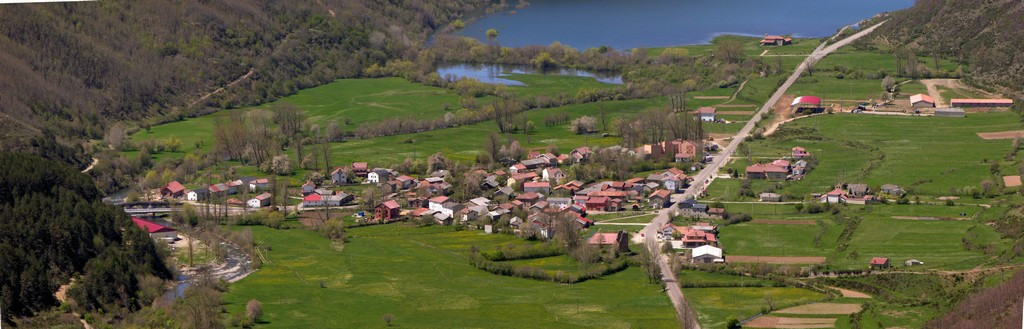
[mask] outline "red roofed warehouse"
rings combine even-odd
[[[952,99],[950,102],[952,107],[1011,107],[1014,103],[1012,99]]]
[[[170,239],[172,240],[177,238],[177,233],[175,229],[168,227],[146,220],[134,217],[132,219],[135,224],[140,228],[145,231],[149,234],[151,238],[158,239]]]
[[[911,106],[914,108],[934,108],[936,104],[933,98],[927,95],[921,94],[911,95],[910,98]]]
[[[821,98],[814,96],[800,96],[795,99],[791,104],[791,109],[795,112],[800,113],[802,112],[819,113],[824,111],[824,107],[822,107],[822,102]]]
[[[890,258],[875,257],[871,259],[870,264],[871,268],[873,269],[877,268],[878,269],[882,269],[889,268],[890,266]]]

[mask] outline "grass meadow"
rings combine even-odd
[[[670,301],[657,285],[648,284],[641,270],[632,268],[615,274],[573,285],[567,285],[494,275],[472,267],[465,256],[471,244],[485,249],[523,241],[513,236],[483,234],[478,231],[455,231],[450,227],[434,227],[420,228],[393,224],[348,229],[350,241],[342,245],[335,244],[314,232],[300,229],[276,230],[263,227],[252,227],[256,240],[272,249],[264,253],[268,260],[258,271],[231,286],[224,298],[230,313],[242,312],[247,300],[258,299],[263,305],[263,327],[272,328],[355,327],[383,327],[383,314],[394,314],[396,326],[422,328],[477,328],[516,327],[526,323],[539,328],[627,327],[668,328],[677,326]],[[530,260],[546,268],[571,267],[571,259],[562,256]]]

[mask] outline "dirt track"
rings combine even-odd
[[[783,225],[814,225],[817,223],[812,220],[774,220],[760,219],[751,221],[752,224],[762,224]]]
[[[825,263],[827,257],[822,257],[810,256],[806,257],[796,256],[752,256],[730,255],[726,257],[726,262],[753,263],[782,264],[820,264]]]
[[[836,318],[794,318],[770,316],[761,316],[743,325],[744,327],[757,328],[794,328],[798,329],[811,328],[834,328],[835,326]]]
[[[988,140],[1007,139],[1013,139],[1019,137],[1024,137],[1024,130],[1017,130],[1013,131],[996,132],[976,133],[980,138]]]
[[[858,312],[862,309],[862,304],[827,303],[813,303],[783,309],[773,312],[775,313],[790,314],[850,314]]]

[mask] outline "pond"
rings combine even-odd
[[[511,86],[525,86],[525,83],[509,78],[511,76],[521,74],[539,74],[584,77],[593,78],[600,82],[610,84],[623,84],[621,75],[572,69],[561,69],[539,70],[531,66],[519,65],[484,64],[453,64],[439,67],[437,71],[441,77],[449,78],[453,80],[457,80],[463,78],[470,78],[478,80],[485,83],[494,84],[501,84]]]
[[[621,50],[641,47],[658,47],[707,43],[715,36],[725,34],[760,36],[767,34],[803,37],[822,37],[832,35],[840,28],[871,17],[879,13],[907,8],[913,5],[914,0],[641,0],[530,0],[528,6],[479,17],[456,34],[484,40],[486,30],[493,28],[499,31],[497,42],[503,46],[546,45],[556,41],[581,49],[605,45]],[[509,4],[514,7],[519,1],[513,0]]]

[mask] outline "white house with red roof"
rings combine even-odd
[[[936,105],[934,99],[928,95],[922,94],[917,94],[909,97],[910,103],[913,108],[934,108]]]
[[[270,205],[272,197],[271,193],[263,193],[258,195],[247,201],[247,206],[251,208],[260,208],[265,207]]]
[[[767,35],[759,42],[763,46],[779,46],[788,45],[792,43],[792,39],[787,37],[775,35]]]
[[[147,232],[151,238],[158,239],[168,239],[173,240],[177,238],[177,231],[173,228],[161,225],[150,221],[135,217],[131,218],[139,228]]]
[[[438,212],[442,211],[444,208],[444,204],[450,200],[447,196],[437,196],[432,198],[428,199],[428,208],[433,211]]]
[[[811,153],[807,152],[805,148],[798,146],[792,148],[792,157],[795,159],[800,159],[805,158],[811,156]]]
[[[710,122],[714,122],[716,119],[716,114],[717,110],[713,107],[701,107],[697,109],[696,113],[702,121]]]
[[[820,202],[825,203],[835,204],[842,203],[846,203],[848,197],[846,191],[839,188],[837,188],[825,194],[820,197]]]

